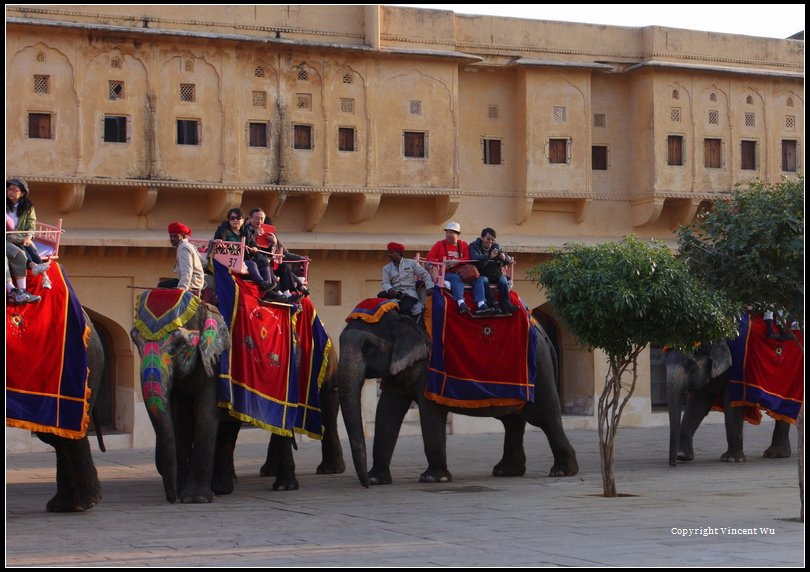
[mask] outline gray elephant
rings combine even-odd
[[[144,400],[156,434],[156,466],[162,477],[167,500],[171,502],[212,502],[213,496],[232,493],[236,480],[233,457],[241,422],[216,405],[220,354],[231,346],[229,330],[217,308],[196,298],[181,326],[172,321],[161,329],[155,327],[156,334],[145,332],[141,321],[131,330],[131,337],[141,356],[141,381]],[[292,438],[272,434],[268,448],[268,459],[262,471],[277,476],[271,488],[275,490],[294,490],[298,488],[292,452]],[[324,454],[323,473],[342,472],[343,461],[336,430],[337,400],[325,389],[321,395],[327,394],[327,410],[324,414],[324,422],[330,430],[325,447],[332,447]],[[154,316],[154,312],[145,311],[139,297],[136,314],[146,320]]]
[[[391,310],[374,323],[358,320],[350,320],[340,336],[340,360],[338,370],[338,384],[341,406],[350,442],[355,468],[362,485],[391,483],[390,463],[403,419],[412,402],[417,402],[428,467],[420,476],[420,482],[445,482],[453,480],[446,463],[446,418],[449,411],[462,414],[497,417],[505,424],[504,457],[492,470],[495,476],[523,475],[525,471],[523,440],[526,420],[545,431],[554,456],[554,463],[549,476],[569,476],[577,474],[578,468],[575,452],[563,430],[559,400],[556,389],[556,364],[550,340],[538,325],[537,350],[537,375],[535,402],[530,402],[520,409],[505,407],[488,407],[477,409],[447,407],[428,400],[424,395],[427,379],[430,343],[423,327],[411,319]],[[373,453],[373,468],[367,473],[366,449],[360,402],[361,387],[368,378],[382,378],[381,393],[377,407]]]
[[[149,318],[142,302],[145,293],[139,296],[136,308],[136,326],[129,332],[141,356],[141,386],[145,404],[156,435],[156,467],[161,475],[167,500],[172,503],[179,499],[183,502],[212,502],[214,493],[212,487],[215,448],[222,413],[217,406],[216,377],[219,372],[220,353],[230,347],[230,334],[218,309],[187,293],[182,298],[191,313],[183,315],[184,321],[178,326],[177,319],[158,329],[138,325]],[[220,431],[220,439],[235,439],[238,434],[238,424],[233,422],[233,429]]]
[[[79,430],[78,418],[74,417],[76,425],[69,427],[60,425],[61,436],[49,431],[34,431],[38,438],[55,449],[57,466],[56,470],[57,492],[46,504],[47,512],[79,512],[91,509],[101,501],[103,493],[91,452],[86,430]],[[70,289],[67,334],[64,350],[66,357],[79,360],[74,367],[90,372],[87,376],[87,385],[91,391],[89,403],[90,413],[94,411],[95,402],[102,383],[105,361],[103,345],[95,328]],[[15,385],[13,380],[22,370],[12,375],[7,375],[7,425],[35,429],[45,411],[41,403],[37,403],[35,413],[23,402],[17,401],[15,392],[9,393],[9,387]],[[24,327],[25,321],[34,318],[45,321],[43,314],[34,316],[17,311],[14,306],[7,306],[7,322],[10,328]],[[29,339],[24,346],[18,346],[23,352],[40,351]],[[12,346],[12,340],[7,340],[10,361],[21,357]],[[72,416],[66,409],[62,419],[68,419]],[[89,328],[89,338],[84,339],[85,327]],[[104,450],[100,431],[98,435],[100,447]],[[40,310],[39,306],[26,306],[27,309]],[[74,391],[85,392],[83,387]],[[52,425],[48,421],[43,423],[48,426]],[[80,354],[86,350],[86,356]],[[81,439],[76,437],[81,432]]]
[[[721,461],[738,462],[747,460],[743,450],[743,428],[745,407],[731,407],[729,396],[729,375],[732,364],[732,355],[727,342],[719,342],[693,354],[687,354],[674,350],[668,351],[665,360],[667,376],[667,394],[670,425],[669,465],[676,466],[677,462],[694,460],[693,439],[695,432],[718,398],[722,398],[728,449],[721,456]],[[771,444],[764,453],[765,458],[785,458],[791,455],[789,436],[790,423],[775,421]],[[681,413],[687,392],[686,408],[681,419]]]

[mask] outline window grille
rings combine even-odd
[[[184,61],[184,71],[189,72],[193,72],[194,70],[194,64],[193,60],[189,59],[188,59]]]
[[[593,126],[598,128],[602,128],[606,127],[606,115],[603,113],[598,113],[593,115]]]
[[[354,106],[355,100],[352,98],[340,98],[340,111],[344,113],[354,113]]]
[[[679,99],[679,93],[677,89],[672,91],[672,99],[677,100]]]
[[[351,74],[349,73],[344,73],[342,76],[342,83],[345,84],[351,84],[353,83],[353,79]]]
[[[312,107],[312,102],[310,94],[297,94],[297,103],[296,105],[297,109],[311,111]]]
[[[681,109],[679,108],[671,108],[671,110],[670,117],[672,122],[680,122],[681,120]]]
[[[708,121],[710,125],[719,125],[719,111],[715,110],[709,110],[708,115]]]
[[[195,84],[180,84],[180,100],[186,102],[195,102]]]
[[[421,115],[422,109],[421,100],[410,100],[409,105],[409,110],[411,115]]]
[[[308,81],[309,78],[307,70],[301,68],[300,67],[297,73],[297,79],[301,81]]]
[[[566,122],[566,108],[561,106],[553,106],[553,118],[555,122]]]
[[[121,81],[112,81],[108,81],[108,96],[109,100],[119,100],[124,99],[124,83]]]
[[[266,91],[252,91],[252,105],[255,107],[266,107]]]
[[[717,101],[717,97],[715,93],[713,92],[712,92],[709,97],[709,99],[711,102],[715,102]]]
[[[263,67],[261,66],[256,66],[254,70],[254,77],[261,78],[265,77],[265,72]]]
[[[50,77],[49,75],[34,75],[34,93],[41,94],[49,94]]]
[[[796,124],[796,120],[795,116],[785,116],[785,127],[792,130],[795,129]]]
[[[38,63],[45,63],[47,60],[46,56],[44,52],[38,52],[35,58]]]
[[[745,113],[745,126],[748,127],[755,127],[755,113]]]
[[[498,106],[493,105],[489,105],[491,106],[488,106],[488,118],[491,119],[498,119],[499,117],[499,110]]]

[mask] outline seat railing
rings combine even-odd
[[[421,257],[421,254],[417,253],[414,259],[429,272],[434,283],[443,287],[445,280],[445,275],[447,268],[467,263],[478,266],[479,261],[475,260],[469,260],[451,259],[443,258],[442,262],[431,261]],[[516,264],[515,258],[513,256],[511,263],[501,266],[501,271],[507,278],[511,287],[513,284],[513,280]],[[494,283],[489,286],[495,287]]]
[[[43,262],[58,259],[61,237],[64,232],[62,228],[62,219],[58,219],[56,226],[40,222],[36,222],[35,231],[6,230],[6,235],[29,235],[33,236],[33,242]]]

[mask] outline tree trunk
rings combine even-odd
[[[600,459],[603,484],[603,493],[605,497],[618,497],[614,473],[614,450],[615,440],[622,413],[634,391],[637,379],[637,357],[642,348],[636,348],[629,356],[623,357],[609,356],[610,367],[605,381],[605,385],[598,403],[598,424]],[[622,375],[632,365],[633,377],[632,381],[623,398],[621,381]]]

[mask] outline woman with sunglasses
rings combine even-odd
[[[216,230],[214,236],[214,240],[220,240],[232,242],[240,242],[243,236],[246,238],[246,246],[256,246],[249,244],[251,239],[244,226],[244,216],[241,208],[231,208],[227,214],[227,220],[220,224]],[[245,260],[245,264],[251,279],[258,284],[263,292],[267,293],[275,290],[277,286],[275,278],[269,265],[258,265],[255,260],[249,259],[246,255]],[[273,296],[273,298],[283,298],[280,294]]]

